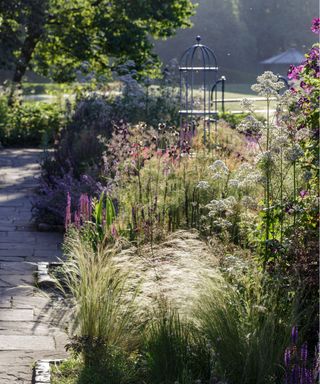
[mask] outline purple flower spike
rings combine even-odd
[[[291,353],[289,348],[288,347],[285,351],[284,362],[286,367],[289,367],[291,358]]]
[[[65,217],[65,228],[67,228],[71,223],[71,199],[69,191],[67,194],[67,203]]]
[[[90,196],[89,201],[89,208],[88,206],[89,210],[88,215],[89,216],[89,220],[91,220],[92,216],[92,199]]]
[[[77,228],[80,228],[81,225],[80,216],[77,211],[76,213],[75,211],[74,216],[74,223]]]
[[[308,353],[308,349],[306,341],[302,346],[301,349],[301,360],[305,363],[307,361]]]
[[[297,326],[293,326],[295,327],[292,327],[291,338],[293,344],[296,344],[297,343],[298,335],[298,330]]]
[[[81,218],[84,222],[90,220],[89,211],[90,213],[89,203],[89,199],[87,194],[81,194],[79,203],[80,207],[80,216]]]

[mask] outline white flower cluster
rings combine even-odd
[[[277,81],[279,80],[277,76],[272,73],[274,72],[269,71],[265,71],[263,74],[257,77],[257,84],[252,85],[251,89],[259,94],[259,95],[267,97],[274,96],[278,96],[278,91],[282,89],[284,85],[282,81]]]
[[[237,202],[234,196],[230,196],[226,198],[218,200],[213,200],[205,207],[209,209],[209,217],[214,217],[220,214],[223,214],[227,216],[233,214],[234,208]]]
[[[286,146],[288,143],[288,136],[285,134],[280,134],[277,138],[276,144],[281,147]]]
[[[266,126],[253,115],[249,115],[245,117],[238,126],[237,128],[239,132],[245,132],[243,133],[249,132],[257,134],[261,132],[265,127]]]
[[[196,187],[197,189],[206,190],[210,187],[210,184],[206,181],[199,181]]]
[[[235,178],[229,180],[228,185],[228,186],[232,188],[236,188],[243,191],[247,190],[251,188],[255,188],[257,184],[260,181],[261,177],[261,173],[254,168],[254,167],[247,163],[242,163],[238,169],[235,174]]]
[[[243,259],[233,255],[228,255],[224,258],[223,263],[222,270],[226,272],[230,275],[236,276],[240,274],[242,275],[245,272],[249,269],[249,265],[248,262]]]
[[[229,175],[229,170],[226,164],[221,160],[215,160],[213,164],[209,166],[209,168],[212,172],[212,178],[215,180],[222,179]]]
[[[238,188],[239,184],[239,180],[235,179],[230,179],[228,182],[229,187],[234,188]]]
[[[225,219],[221,218],[218,218],[212,222],[212,224],[220,229],[225,230],[230,229],[228,228],[232,227],[232,223],[229,221]]]

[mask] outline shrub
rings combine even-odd
[[[159,122],[169,125],[179,125],[179,91],[176,85],[175,73],[176,71],[176,63],[172,62],[166,68],[161,79],[157,83],[152,85],[151,79],[146,78],[139,82],[136,79],[136,75],[135,71],[130,70],[130,66],[126,68],[121,68],[124,75],[119,78],[122,84],[122,94],[116,97],[112,103],[114,111],[115,120],[124,119],[127,123],[136,124],[143,122],[150,126],[156,127]]]
[[[16,104],[10,108],[6,106],[7,101],[6,98],[2,98],[0,105],[0,143],[5,146],[9,145],[20,146],[41,146],[52,145],[58,133],[63,127],[66,121],[66,117],[63,110],[59,104],[50,104],[38,102],[34,103],[30,103]]]
[[[77,178],[86,173],[90,172],[96,176],[99,174],[99,167],[101,164],[102,155],[104,150],[104,144],[97,138],[100,136],[107,138],[111,138],[113,123],[112,108],[106,99],[99,96],[90,96],[82,99],[77,102],[74,112],[71,117],[70,121],[60,133],[56,146],[56,150],[54,154],[55,161],[58,167],[68,171],[72,171],[73,175]]]

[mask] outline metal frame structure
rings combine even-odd
[[[222,102],[224,98],[224,86],[225,78],[218,79],[218,68],[216,56],[212,50],[205,45],[201,44],[201,37],[197,36],[196,43],[184,52],[180,60],[179,68],[180,80],[180,123],[181,129],[191,130],[195,134],[196,120],[197,117],[203,117],[203,139],[205,144],[208,136],[210,138],[212,121],[217,125],[218,114],[217,85],[222,82]],[[201,96],[200,108],[196,105],[195,98],[195,88],[200,86]],[[197,77],[198,83],[196,82]]]

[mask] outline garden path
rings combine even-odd
[[[62,240],[62,234],[38,232],[31,222],[31,201],[40,171],[39,162],[42,151],[34,149],[5,149],[0,151],[0,384],[19,383],[28,384],[32,383],[32,369],[34,360],[52,358],[63,358],[66,354],[64,347],[66,343],[66,336],[59,326],[63,321],[63,311],[58,301],[53,301],[49,296],[42,293],[33,286],[37,262],[55,260],[61,253],[60,245]]]

